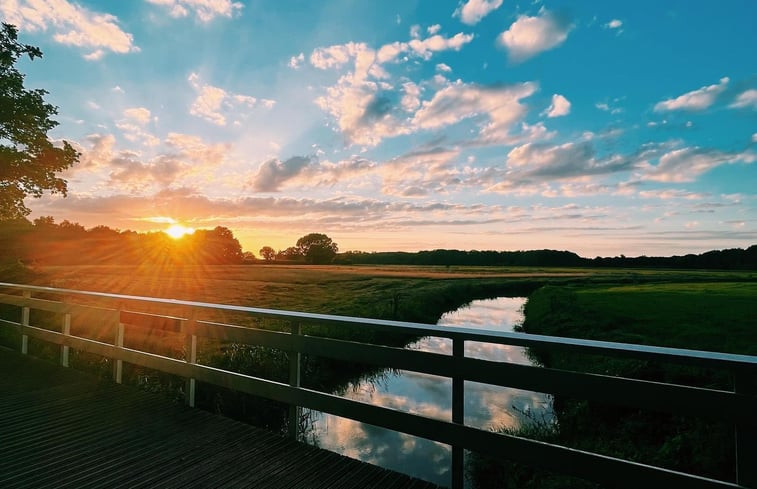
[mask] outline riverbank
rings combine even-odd
[[[756,282],[672,282],[659,284],[545,287],[531,295],[525,309],[524,330],[529,333],[727,352],[753,355],[757,354],[757,316],[755,312]],[[698,419],[612,407],[582,400],[559,398],[554,401],[558,427],[551,435],[556,443],[723,480],[734,480],[733,426]],[[594,356],[558,354],[536,351],[535,358],[548,367],[718,388],[730,388],[731,379],[726,373],[636,361],[615,360]]]

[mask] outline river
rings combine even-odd
[[[451,451],[449,446],[424,439],[315,411],[311,415],[312,427],[308,437],[321,447],[370,463],[443,485],[450,485],[450,469]],[[451,379],[413,372],[385,370],[377,379],[359,382],[350,386],[344,394],[346,398],[449,421],[451,417]],[[506,427],[516,428],[530,418],[542,420],[551,416],[551,396],[544,394],[471,382],[465,382],[465,424],[491,430]],[[469,305],[443,315],[437,324],[441,326],[459,326],[487,330],[510,331],[523,321],[523,308],[526,298],[502,298],[472,301]],[[532,364],[522,347],[466,342],[466,356],[483,359],[523,364]],[[406,348],[448,354],[452,352],[451,340],[434,337],[424,337]]]

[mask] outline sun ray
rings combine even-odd
[[[163,231],[172,238],[179,239],[186,235],[194,233],[195,229],[193,228],[186,227],[180,224],[173,224]]]

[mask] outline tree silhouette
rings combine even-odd
[[[337,244],[333,242],[331,238],[324,234],[318,233],[311,233],[297,240],[296,246],[307,263],[312,264],[324,264],[331,263],[334,259],[338,250]]]
[[[262,258],[266,261],[272,261],[274,260],[276,256],[276,252],[272,247],[268,246],[265,246],[259,250],[259,253]]]
[[[25,54],[32,60],[43,55],[38,47],[22,44],[17,41],[17,28],[4,22],[0,31],[0,142],[9,144],[0,144],[0,219],[17,219],[29,214],[30,210],[22,202],[26,196],[40,197],[45,190],[66,195],[67,188],[66,181],[55,174],[78,162],[79,153],[65,140],[61,147],[57,147],[47,138],[47,132],[59,124],[50,117],[57,114],[57,107],[46,103],[43,98],[48,92],[41,89],[28,90],[23,87],[24,77],[14,66],[17,60]]]

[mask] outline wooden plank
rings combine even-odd
[[[363,484],[350,480],[352,473],[364,474],[363,481],[383,479],[385,470],[295,442],[247,425],[168,401],[156,395],[137,391],[127,386],[101,383],[95,379],[67,370],[67,374],[76,373],[82,384],[90,387],[63,402],[58,396],[67,390],[56,391],[54,385],[47,384],[43,391],[30,390],[21,399],[14,393],[14,402],[32,409],[20,409],[9,424],[0,410],[0,438],[3,442],[3,455],[0,459],[0,487],[14,487],[98,489],[122,487],[254,487],[262,489],[285,487],[315,487],[335,473],[341,473],[345,488],[362,488]],[[25,372],[37,370],[37,377],[23,377],[29,387],[39,387],[48,381],[46,368],[36,368],[41,362],[30,359],[7,361],[8,352],[0,350],[0,371],[22,365]],[[22,418],[27,420],[27,427],[49,420],[49,425],[25,444],[15,445],[11,452],[5,443]],[[417,484],[430,489],[437,486],[397,474],[407,488]],[[0,382],[0,403],[7,398]],[[61,378],[66,383],[59,386],[80,385]],[[247,484],[247,480],[258,480],[260,484]]]

